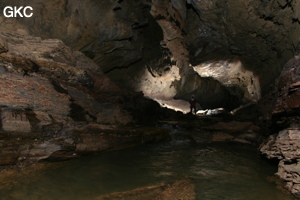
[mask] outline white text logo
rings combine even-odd
[[[22,7],[24,6],[19,7],[15,6],[14,7],[8,6],[6,6],[3,11],[4,16],[8,18],[15,17],[25,17],[29,18],[33,16],[33,8],[30,6]]]

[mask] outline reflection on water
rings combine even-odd
[[[167,183],[185,178],[191,178],[196,188],[197,199],[202,200],[291,200],[291,197],[276,189],[276,185],[268,181],[268,176],[270,176],[276,171],[276,167],[272,166],[258,158],[256,150],[251,147],[224,144],[220,145],[197,145],[186,139],[177,139],[166,143],[146,145],[120,151],[110,152],[101,155],[85,157],[78,159],[62,162],[42,170],[10,180],[12,184],[0,188],[0,200],[7,200],[84,200],[91,199],[102,194],[131,190],[137,188],[154,184]]]

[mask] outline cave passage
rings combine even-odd
[[[192,129],[198,133],[186,132],[191,137],[183,139],[174,138],[168,142],[109,153],[98,157],[87,157],[58,164],[43,171],[36,171],[39,175],[28,174],[11,180],[0,178],[0,199],[91,199],[110,192],[125,191],[149,185],[191,177],[198,199],[236,199],[289,200],[289,196],[281,194],[266,178],[277,170],[257,159],[250,146],[212,145],[211,142],[228,142],[260,146],[260,152],[268,158],[280,160],[277,175],[291,193],[300,198],[299,172],[294,176],[294,169],[300,165],[298,149],[299,145],[300,59],[300,0],[249,0],[125,0],[57,0],[53,1],[33,0],[0,0],[0,10],[9,5],[20,6],[29,2],[34,14],[29,18],[15,17],[10,18],[0,17],[0,167],[25,167],[43,161],[65,160],[83,155],[119,149],[131,146],[169,139],[168,130],[159,127],[159,123],[185,123],[187,131]],[[181,114],[190,112],[189,100],[193,94],[197,98],[199,115],[206,115],[225,111],[227,114],[211,117],[199,117]],[[195,145],[197,137],[208,135],[200,145]]]
[[[203,62],[195,66],[189,66],[189,72],[182,75],[180,79],[175,78],[169,74],[163,74],[154,78],[153,77],[153,71],[150,75],[149,71],[145,70],[143,76],[140,76],[139,83],[135,89],[138,91],[142,91],[145,95],[159,103],[163,107],[184,113],[189,113],[189,101],[192,95],[194,95],[197,101],[197,110],[203,114],[209,110],[216,109],[230,111],[246,105],[258,102],[261,97],[260,83],[259,80],[253,72],[244,68],[242,62],[236,58],[235,59],[213,60]],[[179,69],[176,65],[169,69],[174,74],[180,75],[175,71]]]

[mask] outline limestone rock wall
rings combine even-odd
[[[34,16],[30,18],[24,18],[10,19],[0,16],[1,30],[17,32],[21,34],[28,34],[45,38],[60,39],[68,46],[81,51],[96,62],[101,69],[112,79],[131,89],[143,92],[151,97],[171,98],[175,97],[187,100],[192,93],[202,98],[204,104],[209,103],[212,97],[217,100],[210,107],[224,106],[221,102],[229,104],[234,98],[237,105],[252,101],[257,101],[260,97],[260,87],[265,94],[271,82],[280,74],[283,64],[299,52],[299,14],[297,10],[299,6],[296,0],[288,1],[280,0],[271,2],[254,0],[244,1],[200,0],[181,0],[163,1],[149,0],[135,1],[131,0],[123,1],[105,0],[97,2],[93,1],[65,0],[46,1],[38,0],[29,1],[3,0],[0,4],[0,9],[7,5],[31,5],[34,9]],[[245,74],[231,74],[227,64],[236,59],[241,63],[241,69]],[[212,79],[206,80],[206,74],[219,73],[223,75],[219,77],[208,75]],[[192,67],[201,68],[201,72],[195,72]],[[207,90],[214,91],[206,98]],[[206,90],[202,87],[206,85],[211,85]]]
[[[232,55],[238,55],[239,59],[242,61],[246,68],[258,75],[261,84],[263,88],[275,78],[279,75],[284,64],[291,58],[299,52],[299,36],[299,23],[297,11],[298,5],[297,1],[259,1],[255,0],[245,1],[238,1],[230,0],[226,1],[216,0],[211,1],[205,0],[192,0],[191,5],[196,9],[199,20],[197,23],[193,20],[195,15],[191,9],[187,13],[192,17],[188,17],[190,29],[196,30],[188,33],[187,42],[190,46],[190,50],[193,62],[196,64],[203,60],[218,59],[224,59],[226,54],[230,57]]]
[[[296,197],[300,198],[300,189],[299,178],[300,174],[299,169],[299,158],[300,154],[299,150],[300,140],[300,126],[299,122],[300,106],[300,89],[299,85],[300,75],[299,71],[300,67],[299,57],[297,56],[290,60],[284,67],[284,69],[277,81],[276,80],[275,89],[271,93],[267,100],[269,105],[271,105],[270,110],[272,118],[271,134],[268,138],[261,146],[260,150],[263,155],[270,159],[275,159],[279,161],[277,176],[282,180],[286,188]],[[268,105],[264,106],[268,108]]]
[[[72,158],[82,154],[122,148],[146,142],[160,140],[168,138],[168,134],[165,130],[155,129],[138,129],[129,125],[146,121],[153,121],[152,117],[158,118],[159,106],[141,95],[120,88],[105,75],[95,62],[88,58],[83,54],[68,47],[59,39],[43,39],[11,32],[0,32],[0,47],[2,51],[0,55],[0,145],[0,165],[29,164],[42,160],[55,160]],[[148,109],[155,111],[149,112],[146,117],[143,112]],[[125,125],[130,126],[126,131]]]
[[[82,53],[74,51],[67,47],[59,40],[49,39],[44,41],[40,38],[21,35],[8,33],[2,33],[0,37],[0,44],[6,51],[0,55],[2,60],[2,73],[1,77],[2,85],[1,105],[16,109],[30,109],[45,112],[53,116],[57,116],[67,118],[72,118],[72,113],[81,109],[86,112],[82,119],[84,119],[88,116],[101,118],[100,111],[97,107],[104,107],[101,105],[112,100],[108,98],[101,103],[91,99],[94,94],[93,91],[97,85],[97,94],[108,92],[112,94],[121,91],[118,87],[106,77],[94,62],[84,56]],[[119,123],[127,123],[131,120],[129,114],[127,114],[128,118],[124,117],[120,118],[126,120]],[[28,70],[28,76],[22,71]],[[74,108],[74,104],[78,106],[78,109]],[[125,110],[122,116],[126,116]],[[106,113],[102,111],[102,116]],[[116,122],[111,120],[109,123]]]
[[[69,1],[62,0],[48,1],[36,0],[27,2],[14,0],[15,1],[1,1],[0,7],[3,11],[4,6],[9,5],[15,5],[19,6],[24,4],[32,6],[34,10],[34,16],[31,18],[5,18],[1,15],[1,29],[6,30],[23,32],[44,38],[60,39],[68,46],[76,50],[80,50],[93,59],[99,64],[103,71],[108,71],[116,67],[120,67],[127,66],[141,59],[142,55],[143,42],[140,38],[139,29],[147,25],[149,20],[144,17],[148,12],[133,12],[136,10],[144,10],[147,5],[144,1],[138,3],[134,1],[127,2],[127,1],[122,2],[122,8],[116,1],[110,0],[105,0],[97,2],[93,1]]]

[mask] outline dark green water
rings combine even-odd
[[[276,167],[258,158],[257,151],[251,147],[239,145],[222,144],[200,145],[195,144],[188,139],[178,137],[171,141],[158,144],[150,144],[119,151],[105,153],[101,155],[85,157],[77,159],[54,164],[47,168],[34,173],[16,178],[9,186],[0,188],[0,200],[87,200],[103,194],[114,192],[125,191],[154,184],[167,183],[185,178],[191,178],[196,190],[197,200],[291,200],[291,197],[277,189],[275,184],[267,180],[276,171]]]

